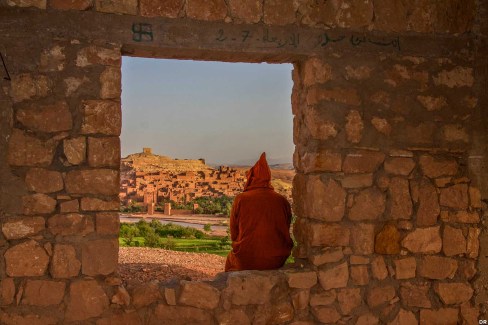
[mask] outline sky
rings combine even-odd
[[[123,57],[122,64],[122,133],[121,137],[122,157],[132,153],[142,152],[142,147],[152,147],[153,153],[180,159],[195,159],[204,158],[208,164],[249,164],[257,160],[264,150],[271,163],[291,163],[293,153],[291,97],[292,81],[291,74],[292,64],[268,64],[230,63],[183,60],[172,60]]]

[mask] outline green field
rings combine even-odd
[[[178,238],[164,239],[160,239],[164,245],[167,241],[174,243],[174,247],[168,248],[172,250],[179,251],[215,254],[221,256],[227,256],[230,250],[226,249],[227,250],[220,249],[220,239],[194,239]],[[145,246],[145,242],[144,237],[134,237],[134,243],[138,242],[141,247]],[[128,247],[123,239],[119,237],[119,243],[121,247]],[[132,244],[131,247],[137,246],[138,245]]]

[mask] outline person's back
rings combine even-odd
[[[287,200],[281,195],[275,192],[270,183],[271,175],[264,153],[254,167],[248,172],[248,179],[243,193],[236,196],[232,209],[230,224],[231,229],[232,249],[227,259],[225,271],[229,271],[253,269],[262,270],[279,268],[283,265],[290,253],[293,246],[289,231],[291,219],[291,207]]]

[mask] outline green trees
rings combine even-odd
[[[235,197],[221,196],[222,197],[200,197],[195,199],[188,202],[176,202],[172,200],[165,199],[156,206],[156,210],[162,212],[164,211],[164,203],[171,203],[172,209],[193,210],[194,204],[198,204],[198,207],[194,211],[195,214],[222,214],[228,216],[230,216],[232,205]]]

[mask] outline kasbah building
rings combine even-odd
[[[487,133],[488,112],[487,69],[488,2],[484,0],[161,0],[0,0],[0,52],[2,56],[0,98],[0,324],[281,324],[483,324],[487,317],[488,243],[485,227],[488,194]],[[183,281],[173,284],[151,282],[138,286],[126,286],[117,274],[121,109],[120,100],[121,56],[247,62],[292,63],[295,166],[293,201],[297,219],[294,229],[297,244],[293,252],[297,264],[280,270],[226,273],[209,282]]]
[[[122,206],[128,206],[136,204],[145,209],[148,214],[154,214],[156,206],[165,206],[164,214],[171,214],[171,201],[178,203],[186,203],[200,197],[233,197],[242,192],[247,177],[242,171],[225,166],[213,168],[205,164],[205,159],[193,160],[186,159],[179,160],[153,154],[151,148],[144,148],[141,153],[133,154],[121,160],[121,183],[119,196]],[[199,205],[194,203],[195,209]],[[193,212],[189,210],[184,212]]]

